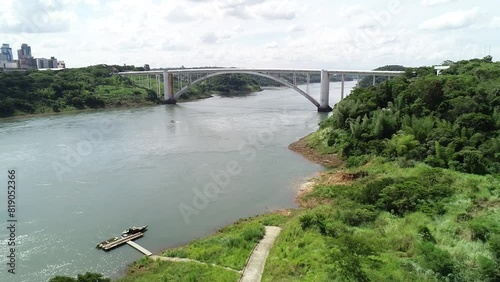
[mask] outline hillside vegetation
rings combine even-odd
[[[500,63],[491,61],[491,57],[486,58],[454,63],[442,76],[436,76],[433,69],[429,67],[420,68],[415,71],[408,69],[406,75],[391,80],[374,87],[356,88],[353,93],[335,107],[332,117],[321,123],[320,130],[309,137],[309,143],[325,152],[337,153],[348,160],[348,164],[361,164],[367,160],[367,155],[383,156],[393,160],[403,161],[421,161],[435,167],[449,168],[461,172],[480,174],[500,173]]]
[[[149,105],[160,103],[163,98],[163,82],[161,82],[159,96],[153,81],[152,86],[153,90],[147,89],[140,83],[138,77],[121,77],[115,72],[131,70],[142,70],[131,66],[118,66],[99,65],[82,68],[54,71],[41,71],[33,70],[22,72],[0,72],[0,118],[19,115],[48,113],[88,109],[109,108],[132,106]],[[262,90],[252,77],[240,75],[225,75],[212,78],[192,87],[180,97],[181,101],[209,98],[213,94],[228,95],[239,95]]]

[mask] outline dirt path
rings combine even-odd
[[[154,255],[149,257],[154,260],[158,260],[174,262],[184,262],[184,263],[188,262],[192,262],[200,264],[209,265],[220,268],[230,271],[236,272],[241,274],[243,272],[231,268],[220,266],[215,264],[211,264],[195,260],[186,258],[168,257]]]
[[[260,241],[251,254],[247,264],[243,271],[243,274],[239,282],[260,282],[267,258],[275,240],[281,231],[281,227],[267,226],[265,228],[265,234],[264,238]]]

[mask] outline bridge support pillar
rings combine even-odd
[[[329,95],[330,81],[329,74],[326,70],[322,70],[321,72],[321,76],[320,97],[320,105],[318,108],[318,112],[330,112],[333,110],[332,109],[329,105]]]
[[[169,73],[166,70],[163,74],[164,86],[164,95],[165,103],[168,104],[176,104],[177,101],[174,96],[174,83],[173,74]]]

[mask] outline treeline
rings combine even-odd
[[[67,69],[59,71],[39,71],[35,70],[23,72],[0,72],[0,117],[6,117],[15,115],[57,112],[69,110],[90,108],[94,109],[109,106],[120,106],[126,104],[133,104],[158,101],[154,92],[136,86],[129,79],[114,75],[115,72],[135,69],[135,67],[98,65],[89,67],[76,69]]]
[[[115,73],[126,71],[145,71],[144,67],[108,65],[98,65],[75,69],[66,69],[58,71],[42,71],[34,70],[23,72],[0,72],[0,117],[7,117],[17,115],[46,113],[76,110],[141,105],[159,103],[163,97],[163,93],[158,94],[154,91],[141,86],[133,77],[129,78],[120,76]],[[189,100],[207,98],[213,93],[224,95],[237,95],[261,90],[259,83],[254,76],[232,74],[212,78],[192,87],[185,94],[181,96],[179,100]]]
[[[404,71],[407,69],[403,66],[399,65],[385,65],[387,66],[380,67],[375,69],[375,71]],[[361,80],[358,85],[360,87],[368,87],[373,85],[373,77],[366,77],[362,79]],[[384,82],[388,80],[388,77],[378,76],[375,79],[375,85],[377,85]]]
[[[433,67],[424,67],[416,69],[406,69],[405,75],[385,82],[375,87],[359,88],[354,89],[352,94],[335,106],[333,115],[320,125],[321,130],[312,137],[313,141],[320,145],[327,151],[339,153],[354,162],[363,162],[370,155],[376,155],[402,161],[421,161],[435,167],[449,168],[462,172],[480,174],[500,173],[500,62],[493,62],[490,56],[480,59],[456,62],[440,76],[436,76]]]
[[[228,74],[226,75],[216,76],[208,79],[198,84],[194,85],[179,98],[182,100],[190,100],[198,98],[204,98],[209,97],[211,93],[216,93],[225,96],[247,94],[253,92],[261,91],[260,85],[255,76],[251,76],[242,74]]]

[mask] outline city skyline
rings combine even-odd
[[[42,58],[35,58],[32,53],[31,46],[25,43],[21,44],[20,49],[17,50],[17,61],[13,54],[12,48],[9,43],[2,43],[1,47],[0,58],[0,69],[10,69],[8,70],[17,69],[31,69],[35,68],[42,69],[46,69],[65,68],[66,66],[64,61],[59,61],[53,56],[50,57],[50,59]]]
[[[164,67],[229,66],[250,67],[371,69],[386,64],[398,64],[413,66],[438,64],[445,60],[457,60],[492,55],[494,59],[500,57],[499,38],[492,36],[500,30],[500,17],[493,13],[500,8],[500,3],[482,0],[473,3],[463,0],[422,0],[409,3],[396,0],[359,1],[354,6],[343,1],[316,0],[305,3],[295,0],[191,0],[169,1],[147,0],[142,1],[62,0],[34,0],[23,2],[7,0],[0,8],[0,40],[15,45],[29,41],[39,55],[52,54],[62,57],[72,66],[77,67],[98,64],[124,64],[141,66],[147,63],[153,68]]]

